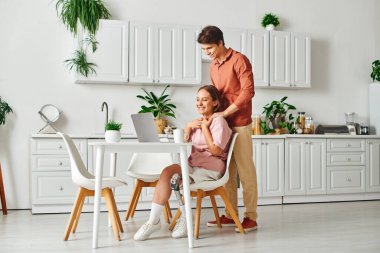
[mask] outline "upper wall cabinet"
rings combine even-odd
[[[134,83],[159,83],[182,84],[199,84],[201,81],[201,52],[200,47],[196,41],[197,35],[200,31],[200,27],[192,26],[164,25],[138,22],[130,22],[130,29],[129,67],[129,82]]]
[[[311,61],[310,56],[311,52],[310,43],[310,35],[305,33],[293,33],[281,31],[270,31],[270,71],[269,86],[276,87],[284,87],[307,88],[311,88],[310,75],[310,63]]]
[[[269,83],[269,32],[264,30],[248,30],[248,54],[247,56],[251,62],[253,70],[254,76],[254,81],[255,87],[267,87]]]
[[[75,73],[75,83],[126,83],[128,79],[128,21],[108,20],[100,20],[99,29],[96,35],[96,39],[99,44],[97,50],[93,53],[90,45],[84,44],[88,61],[96,64],[95,71],[96,69],[96,74],[91,74],[87,77]],[[80,45],[85,37],[83,33],[78,33],[78,42]]]

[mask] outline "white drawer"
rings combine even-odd
[[[327,156],[327,165],[329,166],[348,165],[365,165],[365,153],[363,152],[358,152],[356,153],[328,153]]]
[[[348,152],[355,151],[365,151],[365,140],[363,139],[328,139],[327,142],[327,151],[338,152],[343,152],[350,151]]]
[[[347,167],[348,166],[340,167],[328,167],[327,186],[327,194],[342,193],[352,193],[365,192],[365,166],[353,166]]]
[[[32,155],[32,171],[71,171],[71,168],[70,159],[68,155]],[[87,157],[82,154],[81,155],[82,160],[85,165],[87,164]]]
[[[70,172],[63,171],[61,172],[32,172],[32,204],[70,204],[74,204],[75,198],[79,187],[74,184],[72,180]]]
[[[62,139],[32,139],[31,148],[32,155],[33,154],[68,154],[66,147]],[[72,139],[75,144],[78,150],[81,154],[86,154],[87,152],[87,140],[85,139]]]

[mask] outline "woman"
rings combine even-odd
[[[202,118],[193,120],[186,125],[184,137],[185,141],[190,141],[193,143],[191,154],[188,160],[189,167],[190,181],[195,182],[217,180],[222,177],[225,171],[225,165],[232,131],[223,117],[210,118],[219,109],[220,101],[218,90],[213,86],[207,85],[202,87],[198,90],[196,106],[198,111],[202,116]],[[161,174],[158,182],[156,186],[149,220],[141,226],[134,236],[134,240],[145,240],[154,232],[160,229],[160,216],[163,205],[169,200],[171,193],[170,180],[175,173],[181,174],[181,167],[176,163],[165,168]],[[177,222],[172,234],[172,238],[179,238],[186,235],[186,222],[183,214]],[[182,205],[181,209],[185,209]],[[184,210],[180,212],[184,214]]]

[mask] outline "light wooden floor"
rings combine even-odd
[[[101,214],[99,249],[91,250],[92,232],[92,214],[87,213],[82,215],[76,234],[65,243],[62,239],[69,214],[31,215],[29,210],[15,211],[10,210],[8,216],[0,216],[0,252],[100,252],[121,252],[126,253],[130,252],[147,253],[170,252],[180,253],[185,251],[194,252],[253,252],[257,253],[266,252],[316,252],[320,253],[325,252],[372,252],[376,253],[380,252],[380,201],[364,201],[360,202],[348,202],[262,206],[258,207],[259,215],[259,230],[243,235],[234,232],[232,228],[215,229],[206,227],[205,223],[212,215],[212,209],[202,209],[200,239],[195,241],[196,248],[188,251],[187,244],[187,239],[171,239],[166,224],[162,226],[162,231],[153,234],[152,239],[142,242],[137,242],[132,239],[134,233],[142,223],[146,221],[149,214],[148,210],[137,212],[133,221],[123,222],[124,232],[121,243],[114,241],[112,230],[107,225],[106,213]]]

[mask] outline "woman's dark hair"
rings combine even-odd
[[[225,45],[223,35],[223,33],[218,27],[214,26],[207,26],[203,28],[201,32],[198,36],[198,40],[197,38],[198,43],[203,44],[216,44],[218,45],[221,40],[224,46]]]
[[[215,86],[211,85],[204,85],[198,89],[198,93],[201,90],[206,90],[210,95],[213,101],[217,101],[218,103],[213,109],[214,112],[218,112],[218,111],[220,108],[220,95],[218,90]]]

